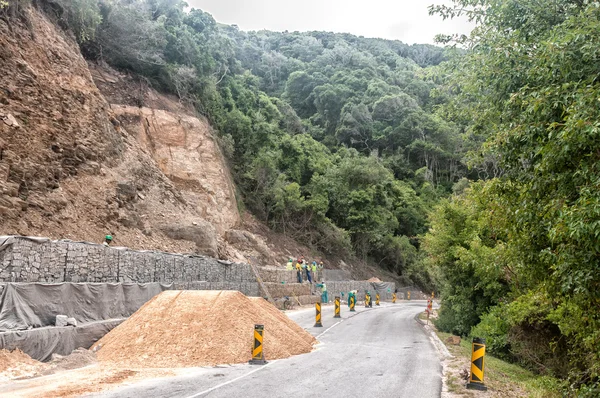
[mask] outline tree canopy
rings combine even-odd
[[[444,109],[449,119],[459,123],[467,117],[467,133],[486,142],[470,156],[473,167],[483,171],[490,179],[464,191],[462,195],[440,205],[432,216],[432,228],[426,237],[427,249],[435,263],[448,275],[440,326],[467,335],[470,329],[489,340],[493,351],[513,358],[543,373],[572,377],[571,394],[596,397],[599,393],[600,361],[600,211],[600,139],[598,98],[600,98],[599,65],[600,6],[594,1],[520,1],[456,0],[453,7],[434,7],[432,11],[448,16],[466,13],[480,23],[471,36],[460,40],[469,50],[447,65],[448,88],[455,94]],[[455,291],[452,286],[459,275],[468,279],[469,290]]]

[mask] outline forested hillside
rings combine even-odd
[[[76,35],[85,56],[92,62],[104,62],[118,69],[132,73],[156,89],[176,94],[181,101],[190,103],[213,124],[232,167],[239,193],[238,202],[277,231],[324,252],[358,257],[400,274],[417,274],[418,236],[427,230],[426,212],[437,200],[451,192],[452,185],[467,173],[460,160],[469,146],[456,124],[446,122],[435,114],[435,108],[447,101],[445,92],[438,89],[441,78],[437,67],[447,56],[443,48],[427,45],[408,45],[398,42],[322,32],[300,33],[242,32],[235,26],[220,25],[208,14],[200,10],[186,10],[184,2],[169,0],[106,1],[79,0],[75,1],[53,0],[41,2],[47,13]]]

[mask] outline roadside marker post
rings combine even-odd
[[[339,296],[336,296],[335,299],[334,304],[335,302],[335,309],[334,318],[341,318],[341,313],[340,315],[341,309],[341,301]]]
[[[396,293],[393,293],[392,296],[392,303],[396,303]]]
[[[428,299],[427,302],[427,307],[426,311],[427,315],[427,323],[428,325],[429,318],[432,311],[432,300]]]
[[[350,298],[350,312],[356,312],[355,307],[355,298],[356,297],[352,296]]]
[[[376,295],[376,305],[379,306],[380,306],[380,296],[378,292]]]
[[[410,295],[411,295],[409,290],[407,293],[407,299],[410,300]]]
[[[255,324],[254,331],[254,344],[252,352],[252,358],[248,363],[255,365],[261,365],[268,364],[264,357],[263,350],[264,325]]]
[[[370,295],[368,293],[366,294],[365,295],[365,308],[368,308],[369,306],[370,299]]]
[[[473,338],[472,346],[472,350],[471,369],[469,381],[466,386],[467,389],[472,389],[486,392],[487,388],[484,384],[484,373],[485,343],[485,339],[479,338]]]
[[[323,327],[321,319],[321,304],[320,302],[316,302],[315,304],[316,312],[316,321],[314,327]]]

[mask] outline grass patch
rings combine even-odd
[[[485,396],[496,397],[519,397],[542,398],[557,398],[562,397],[561,390],[561,382],[554,378],[546,376],[540,376],[526,369],[486,354],[485,359],[485,383],[489,391]],[[449,365],[448,380],[448,391],[460,395],[471,396],[472,392],[465,387],[466,382],[456,375],[463,369],[470,369],[471,345],[471,340],[461,339],[461,343],[457,346],[446,344],[449,350],[458,360]],[[447,333],[437,332],[439,338],[444,342],[452,335]]]

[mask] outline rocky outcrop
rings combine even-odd
[[[223,232],[235,225],[238,216],[233,191],[226,167],[211,136],[209,125],[200,119],[136,107],[135,123],[127,122],[131,110],[121,109],[121,113],[114,112],[98,89],[75,41],[66,33],[55,27],[41,12],[31,7],[21,21],[0,19],[0,158],[0,234],[24,234],[100,242],[107,233],[113,235],[116,244],[133,248],[218,255],[218,241],[215,230]],[[212,223],[202,231],[213,231],[190,239],[171,238],[173,232],[164,226],[175,225],[192,228],[190,220],[197,220],[197,224]],[[123,123],[118,119],[126,113]]]
[[[178,224],[170,225],[163,228],[164,233],[171,238],[177,240],[183,240],[193,242],[196,244],[197,251],[214,257],[218,257],[218,247],[217,234],[212,224],[202,221],[195,221],[192,225]]]
[[[235,198],[235,190],[227,166],[213,137],[212,129],[206,120],[186,115],[172,113],[164,110],[113,104],[111,108],[123,128],[134,136],[142,146],[153,158],[161,170],[182,194],[187,204],[193,206],[199,216],[212,223],[220,234],[240,223],[240,219]]]

